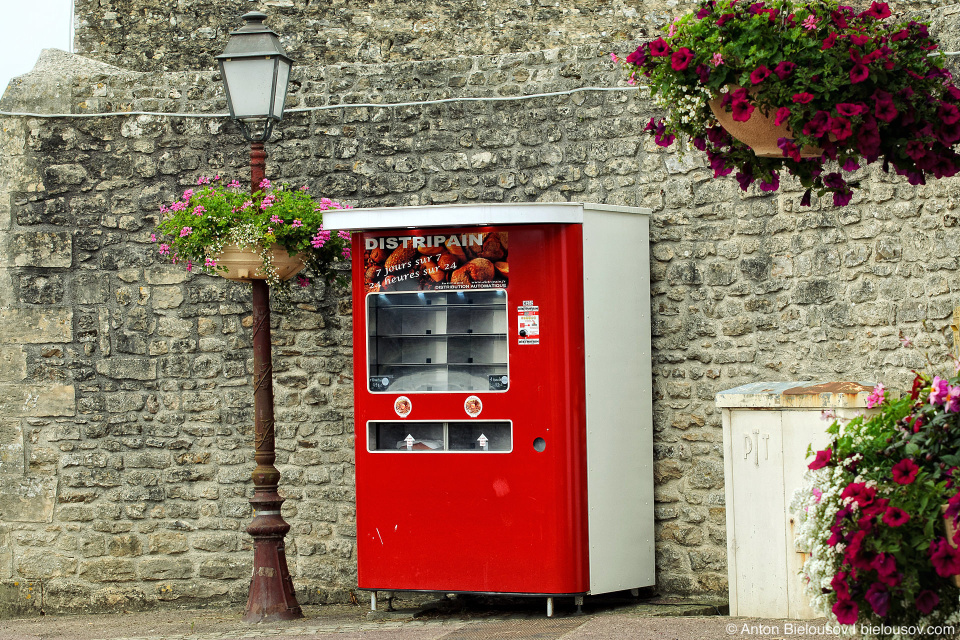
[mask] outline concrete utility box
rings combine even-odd
[[[727,554],[730,616],[808,619],[817,617],[808,604],[799,572],[806,556],[794,549],[794,522],[789,507],[794,491],[801,486],[809,461],[805,460],[808,445],[812,444],[815,450],[825,447],[829,439],[826,430],[833,420],[823,420],[822,411],[832,411],[840,418],[851,419],[866,409],[866,401],[875,384],[858,382],[779,382],[748,384],[717,393],[716,404],[722,411],[725,479]]]

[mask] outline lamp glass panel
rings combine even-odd
[[[235,58],[222,61],[224,73],[235,118],[266,118],[270,112],[275,59],[249,58]]]
[[[282,119],[288,81],[291,67],[290,63],[280,58],[278,67],[277,76],[276,93],[274,103],[274,108],[272,115],[278,119]]]

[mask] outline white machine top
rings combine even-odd
[[[552,203],[529,202],[525,203],[510,203],[437,205],[329,210],[323,212],[323,227],[329,230],[355,230],[500,225],[519,224],[584,223],[584,211],[612,212],[630,214],[651,215],[651,209],[623,206],[574,202]]]

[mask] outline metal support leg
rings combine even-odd
[[[583,615],[582,607],[583,601],[583,596],[574,596],[574,600],[576,607],[576,615]]]
[[[630,589],[630,592],[631,596],[635,597],[639,597],[639,588],[632,588],[634,589]]]
[[[371,595],[371,611],[377,611],[377,592],[372,590]]]
[[[390,612],[395,611],[392,602],[394,598],[394,591],[386,591],[385,595],[387,603],[386,611]]]
[[[554,599],[551,597],[547,597],[547,617],[553,617],[554,611]]]

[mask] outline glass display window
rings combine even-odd
[[[508,388],[507,296],[505,289],[487,290],[372,293],[366,298],[367,324],[368,389],[372,392],[463,392],[504,391]]]

